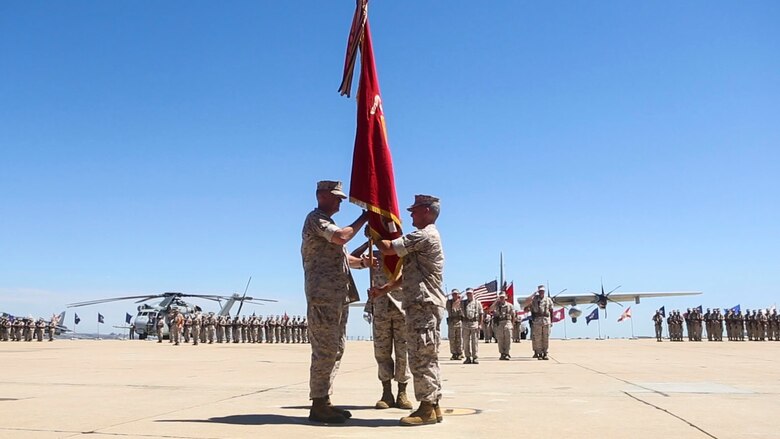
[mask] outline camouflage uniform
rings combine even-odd
[[[433,223],[423,228],[392,241],[392,246],[398,256],[403,258],[402,304],[406,312],[407,338],[409,362],[414,381],[415,396],[417,400],[437,405],[441,397],[441,382],[438,358],[440,339],[440,327],[446,300],[443,290],[443,278],[444,256],[439,232]]]
[[[215,317],[212,312],[208,317],[206,324],[206,329],[208,345],[214,343],[217,321]]]
[[[42,342],[44,333],[46,327],[46,323],[44,322],[43,318],[39,318],[39,319],[35,324],[35,337],[38,342]]]
[[[446,303],[446,309],[448,316],[447,320],[449,344],[451,355],[451,360],[463,359],[463,347],[462,330],[463,326],[462,321],[463,317],[460,297],[459,299],[454,299],[455,295],[459,294],[456,289],[453,292],[453,298],[448,299]]]
[[[373,338],[375,358],[378,366],[378,377],[380,381],[385,382],[394,379],[400,383],[407,383],[411,377],[408,366],[407,355],[405,314],[400,299],[401,294],[400,290],[394,290],[385,295],[368,299],[364,311],[372,315],[373,329]],[[385,285],[388,281],[381,266],[375,269],[371,269],[372,285]],[[393,357],[393,351],[395,351],[395,361]]]
[[[482,327],[484,339],[486,343],[490,343],[493,337],[492,315],[488,313],[484,315],[483,323]]]
[[[155,318],[157,319],[156,324],[156,334],[158,339],[158,343],[162,343],[164,337],[163,336],[163,331],[165,323],[164,319],[162,314],[161,313]]]
[[[8,318],[4,317],[0,317],[0,341],[9,341],[9,335],[10,323]]]
[[[332,393],[334,380],[344,351],[346,339],[346,327],[349,309],[349,297],[357,292],[350,271],[345,247],[331,242],[334,233],[339,230],[332,218],[317,207],[307,215],[303,225],[301,250],[305,280],[305,291],[307,302],[307,316],[310,327],[311,355],[310,378],[310,399],[329,397]]]
[[[551,315],[554,305],[552,299],[546,296],[542,299],[540,295],[535,295],[532,300],[531,307],[533,322],[533,328],[532,335],[534,339],[536,358],[546,358],[549,346],[549,334],[551,323]]]
[[[492,303],[490,310],[493,315],[493,320],[495,323],[496,336],[501,360],[507,360],[511,357],[509,353],[511,346],[511,330],[515,316],[515,312],[511,303],[504,301],[502,304],[500,300]],[[506,297],[502,291],[502,297]]]
[[[664,319],[660,312],[657,311],[653,317],[652,319],[654,323],[656,337],[658,342],[662,342],[662,324]]]
[[[196,313],[192,321],[192,331],[193,345],[198,345],[201,339],[202,318],[200,313]]]
[[[480,326],[484,311],[480,302],[473,299],[469,300],[461,301],[463,312],[464,321],[463,326],[463,336],[466,360],[469,363],[478,363],[478,346]]]

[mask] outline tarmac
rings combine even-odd
[[[443,384],[444,423],[415,427],[400,427],[397,420],[410,412],[402,409],[375,410],[374,405],[381,393],[371,341],[349,341],[335,384],[332,402],[352,411],[354,417],[344,425],[321,425],[308,422],[308,392],[309,344],[217,344],[193,346],[135,340],[57,340],[53,342],[0,342],[0,438],[77,438],[100,439],[133,438],[379,437],[455,437],[488,438],[520,436],[586,438],[780,438],[780,423],[775,417],[780,411],[780,342],[657,342],[653,340],[551,340],[551,361],[532,360],[529,340],[513,344],[511,361],[498,361],[497,344],[480,344],[480,365],[466,365],[450,359],[447,342],[442,343],[440,355]]]

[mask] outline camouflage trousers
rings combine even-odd
[[[388,381],[394,378],[398,383],[406,383],[411,377],[408,366],[407,353],[406,326],[405,317],[396,307],[390,307],[389,311],[374,316],[373,325],[373,338],[375,358],[378,366],[378,377],[380,381]],[[395,360],[392,358],[395,351]]]
[[[487,324],[483,324],[483,328],[484,338],[485,342],[488,343],[492,341],[493,335],[492,324],[488,323]]]
[[[200,335],[201,329],[200,325],[193,325],[192,327],[192,331],[193,345],[198,345],[200,340]]]
[[[180,341],[181,329],[173,325],[170,329],[170,341],[178,345]]]
[[[333,393],[333,383],[343,355],[346,342],[346,327],[349,310],[348,306],[342,305],[319,305],[307,304],[307,316],[309,323],[311,347],[310,386],[310,399],[327,397]]]
[[[466,322],[463,326],[463,336],[465,356],[472,359],[478,359],[479,333],[480,332],[478,322]]]
[[[534,350],[536,354],[541,355],[547,354],[549,346],[549,336],[550,326],[547,320],[538,318],[533,321],[533,338]]]
[[[443,308],[427,303],[413,304],[406,309],[407,343],[409,362],[414,384],[415,398],[419,401],[424,401],[437,404],[441,397],[441,385],[440,370],[438,359],[440,340],[440,326],[443,315]]]
[[[459,356],[463,354],[463,346],[462,331],[463,325],[461,321],[450,321],[448,324],[448,336],[450,349],[450,353],[455,356]]]
[[[511,321],[507,321],[501,322],[495,327],[496,336],[498,344],[499,353],[503,355],[509,354],[510,349],[512,340],[511,337]]]
[[[661,341],[662,339],[662,325],[660,324],[655,324],[655,332],[657,340],[657,341]]]

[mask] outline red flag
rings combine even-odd
[[[631,307],[628,307],[621,315],[617,321],[620,322],[624,320],[624,319],[628,319],[631,318]]]
[[[514,301],[513,283],[512,281],[506,289],[505,287],[505,291],[507,296],[506,300],[513,305]]]
[[[401,223],[395,187],[392,159],[388,143],[381,96],[374,59],[368,19],[365,18],[361,49],[361,72],[357,100],[357,123],[350,190],[350,201],[369,211],[369,227],[372,238],[376,240],[381,239],[391,240],[401,236]],[[401,264],[400,257],[387,255],[384,259],[384,270],[392,279],[398,274]],[[357,9],[362,9],[360,0]]]
[[[555,323],[561,321],[565,319],[565,309],[563,308],[558,308],[560,309],[554,311],[552,315],[552,322]]]

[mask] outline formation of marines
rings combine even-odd
[[[212,312],[208,313],[196,312],[185,316],[176,309],[172,309],[170,313],[163,318],[159,318],[152,322],[157,331],[158,343],[162,343],[164,336],[164,328],[167,324],[169,331],[169,343],[177,345],[181,342],[195,345],[201,344],[224,343],[309,343],[308,322],[305,316],[270,315],[265,318],[261,315],[234,317],[217,315]]]
[[[58,316],[53,316],[49,322],[45,321],[41,316],[36,320],[31,316],[25,317],[14,317],[4,315],[0,317],[0,342],[11,341],[24,341],[29,342],[34,341],[42,342],[46,337],[49,341],[53,341],[56,331],[58,323]]]
[[[660,342],[663,338],[663,321],[667,323],[668,336],[671,341],[683,341],[686,333],[688,341],[702,341],[705,333],[708,341],[723,341],[724,329],[729,341],[742,341],[746,339],[752,341],[780,341],[780,317],[776,309],[754,310],[747,310],[744,314],[739,310],[729,309],[723,313],[719,308],[707,309],[704,313],[698,308],[688,308],[686,312],[682,313],[678,310],[672,310],[665,319],[662,312],[658,310],[652,318],[655,328],[656,339]]]

